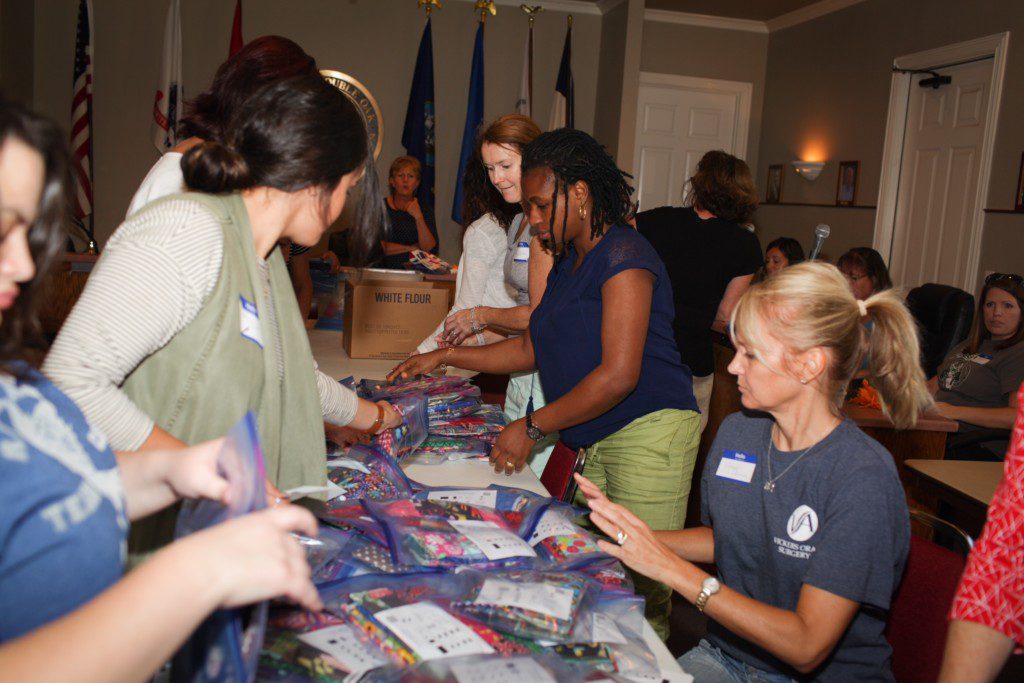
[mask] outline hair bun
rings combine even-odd
[[[193,147],[184,154],[181,165],[186,186],[190,189],[213,194],[230,192],[251,187],[253,183],[249,167],[244,158],[233,148],[215,141],[205,141]]]

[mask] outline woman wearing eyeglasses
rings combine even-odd
[[[1021,311],[1024,306],[1024,282],[1021,275],[994,273],[986,278],[970,333],[966,341],[955,347],[940,365],[938,374],[928,382],[936,400],[936,407],[942,414],[961,423],[961,432],[983,428],[1010,429],[1013,425],[1017,403],[1015,391],[1024,379],[1024,324]],[[986,442],[980,445],[992,453],[992,459],[1001,460],[1008,444],[1003,440]]]
[[[855,247],[844,253],[838,260],[836,265],[845,278],[854,296],[859,300],[864,300],[876,293],[892,287],[892,281],[885,263],[880,254],[874,249],[867,247]]]

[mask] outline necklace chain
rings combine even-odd
[[[772,477],[771,459],[771,455],[773,447],[773,442],[772,433],[774,429],[774,424],[769,431],[769,446],[767,452],[766,462],[767,478],[762,488],[769,493],[773,493],[776,487],[776,482],[780,479],[802,459],[812,451],[821,441],[816,442],[806,449],[776,477]]]

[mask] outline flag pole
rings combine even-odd
[[[417,8],[425,8],[425,13],[428,19],[430,16],[432,11],[435,6],[439,9],[442,9],[442,6],[439,0],[418,0]]]
[[[490,12],[492,16],[496,16],[497,10],[494,0],[477,0],[474,6],[474,10],[480,11],[480,23],[485,26],[486,24],[486,13]]]
[[[536,15],[544,11],[543,5],[533,5],[521,4],[518,8],[528,16],[528,40],[527,47],[529,58],[526,66],[527,70],[527,90],[526,95],[529,109],[525,114],[532,117],[533,90],[534,74],[533,75],[534,26]]]

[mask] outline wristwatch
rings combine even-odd
[[[545,433],[533,422],[532,413],[526,415],[526,432],[528,437],[532,440],[539,441],[545,437]]]
[[[698,611],[703,613],[709,598],[713,595],[718,593],[721,589],[721,584],[717,578],[708,576],[702,583],[702,589],[694,604]]]

